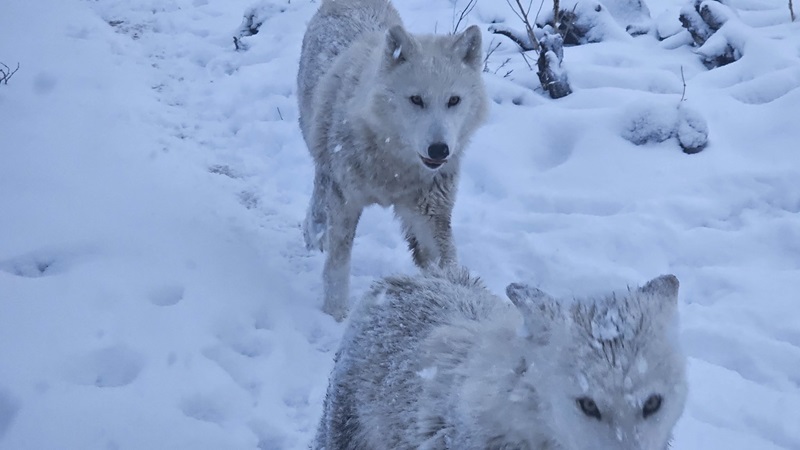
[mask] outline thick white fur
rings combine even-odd
[[[486,116],[488,105],[481,74],[482,66],[481,32],[474,26],[457,35],[412,35],[403,28],[399,15],[388,0],[325,0],[309,24],[304,38],[298,75],[298,92],[301,130],[315,164],[314,188],[304,226],[304,235],[307,247],[328,252],[323,272],[324,310],[341,321],[348,310],[350,258],[357,225],[363,209],[372,204],[391,206],[401,222],[416,264],[421,267],[455,264],[457,258],[451,230],[451,219],[462,155],[469,140]],[[437,168],[426,166],[422,159],[430,156],[430,147],[436,144],[446,145],[450,151],[446,161]],[[454,96],[461,100],[455,105],[448,104]],[[418,96],[422,106],[409,101]]]
[[[684,408],[687,391],[684,358],[676,342],[678,281],[673,275],[658,277],[643,287],[595,299],[568,302],[555,300],[535,288],[518,284],[509,285],[507,292],[512,304],[489,293],[480,282],[459,271],[448,271],[416,277],[394,277],[378,282],[354,313],[342,343],[331,378],[323,416],[313,448],[331,450],[360,449],[392,449],[665,450],[673,428]],[[643,416],[643,403],[654,394],[663,397],[662,407],[650,417]],[[593,399],[602,417],[588,417],[577,404],[580,398]]]

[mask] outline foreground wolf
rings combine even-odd
[[[369,204],[392,205],[401,222],[416,264],[422,268],[436,262],[443,266],[455,263],[456,255],[451,230],[451,218],[461,157],[469,139],[484,119],[488,104],[481,76],[482,62],[481,33],[474,25],[461,34],[445,36],[412,35],[404,30],[399,15],[388,0],[324,0],[309,24],[304,38],[298,76],[300,124],[303,135],[315,163],[315,175],[313,193],[304,226],[306,247],[328,251],[323,274],[325,311],[340,320],[346,315],[348,303],[350,259],[354,235],[363,208]]]
[[[684,357],[676,345],[678,280],[672,275],[661,276],[639,288],[589,301],[557,302],[538,289],[513,283],[506,290],[514,306],[490,294],[478,281],[461,272],[442,275],[388,278],[376,284],[354,313],[335,361],[317,437],[311,448],[330,450],[362,449],[515,450],[666,450],[673,428],[683,411],[687,393]]]

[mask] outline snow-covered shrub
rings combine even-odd
[[[542,86],[549,94],[551,98],[556,99],[564,97],[568,95],[572,92],[566,72],[562,69],[563,53],[563,39],[560,34],[553,32],[544,36],[540,41],[540,49],[537,64],[538,70],[537,74]]]
[[[694,0],[690,4],[681,9],[680,22],[690,33],[694,41],[694,45],[698,47],[697,53],[702,56],[704,64],[709,68],[724,66],[738,60],[742,54],[741,50],[732,44],[723,33],[717,33],[724,25],[733,19],[737,18],[736,12],[718,0]]]
[[[704,149],[708,142],[708,128],[707,123],[697,110],[693,109],[682,104],[678,109],[678,123],[676,131],[676,136],[681,147],[685,153],[690,154],[698,153]]]
[[[708,139],[708,127],[706,122],[699,112],[684,104],[676,105],[674,101],[657,100],[648,102],[631,104],[623,111],[622,128],[622,137],[636,145],[642,145],[652,143],[660,143],[675,138],[685,153],[690,154],[698,153],[706,147]]]
[[[626,39],[628,35],[625,30],[627,26],[624,19],[617,20],[612,14],[604,2],[568,0],[560,2],[560,9],[557,24],[554,17],[555,13],[552,8],[544,10],[539,16],[536,22],[536,28],[543,28],[548,25],[556,28],[563,37],[565,46],[578,45],[612,39]],[[619,10],[621,15],[635,15],[631,9],[624,7],[623,3],[631,3],[631,0],[611,0]]]
[[[273,16],[281,13],[286,12],[287,4],[282,3],[278,4],[273,0],[262,0],[245,10],[242,21],[233,38],[234,44],[237,50],[245,50],[249,47],[243,40],[244,37],[252,36],[257,34],[264,21]]]

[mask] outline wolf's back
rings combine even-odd
[[[329,70],[337,56],[343,52],[366,33],[385,31],[393,26],[402,24],[400,16],[388,0],[323,0],[322,4],[309,23],[303,42],[298,74],[298,94],[300,106],[300,124],[305,138],[307,133],[306,124],[312,114],[314,90],[325,73]]]

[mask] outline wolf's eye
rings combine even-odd
[[[459,96],[451,96],[448,101],[447,105],[448,107],[452,107],[457,105],[460,103],[461,99]]]
[[[643,418],[645,419],[654,414],[659,410],[662,404],[662,396],[655,394],[649,397],[645,402],[642,409]]]
[[[586,397],[582,397],[577,399],[578,405],[582,411],[585,415],[591,417],[601,420],[601,414],[597,405],[593,399]]]
[[[426,107],[425,106],[423,99],[418,95],[414,95],[408,98],[410,99],[411,103],[422,108]]]

